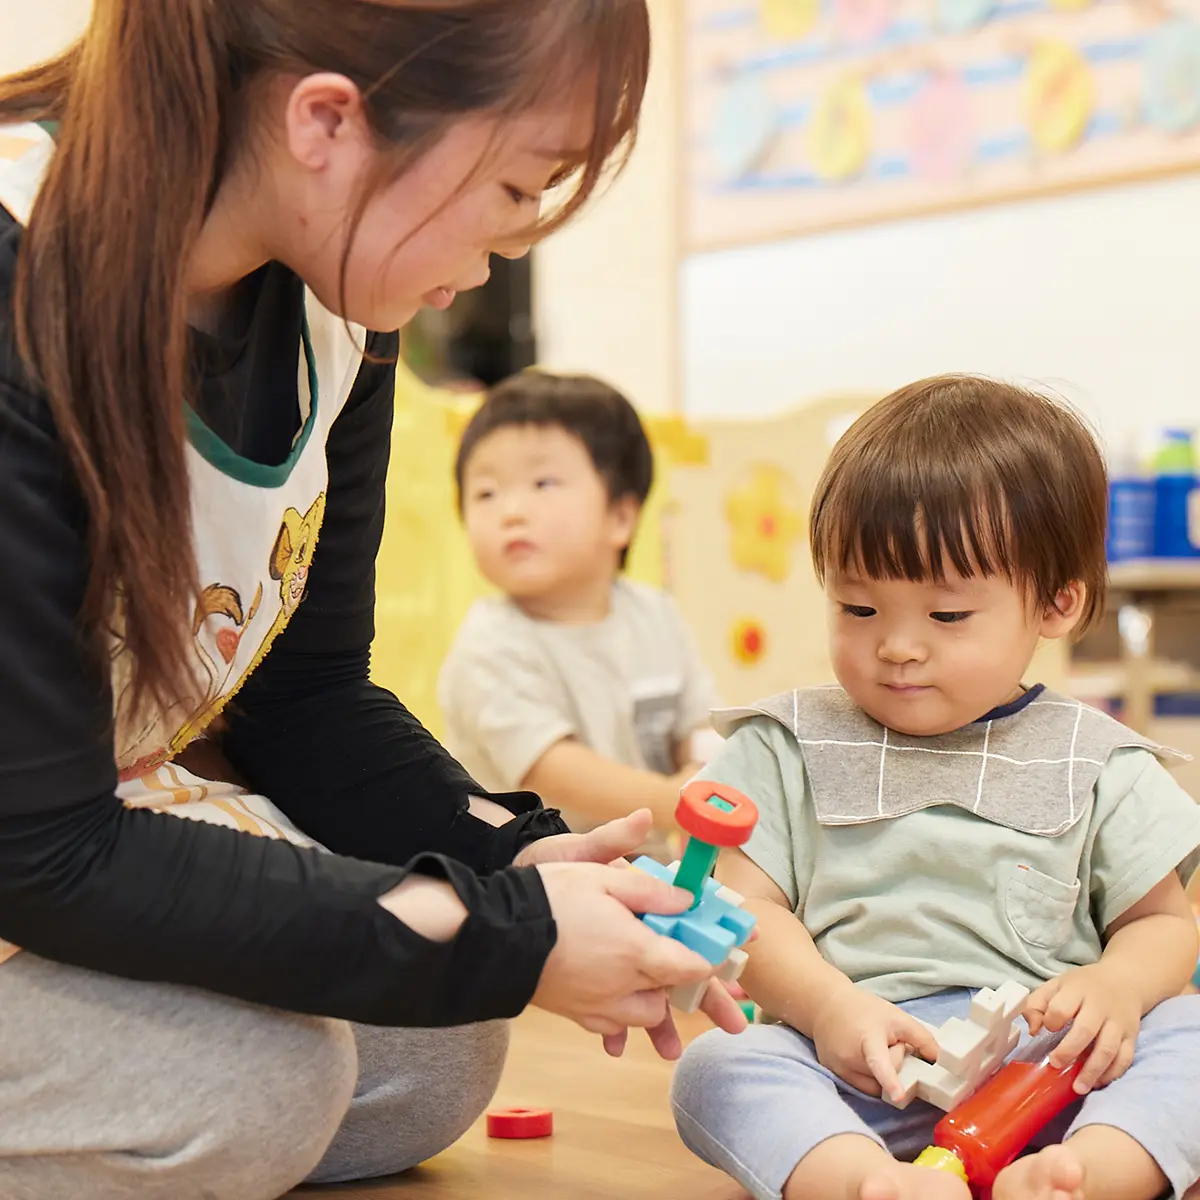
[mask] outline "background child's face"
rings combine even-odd
[[[1041,637],[1064,637],[1078,620],[1078,598],[1073,592],[1066,613],[1035,611],[1027,594],[1001,576],[966,578],[951,573],[944,583],[872,579],[850,573],[831,576],[827,584],[831,653],[836,677],[859,707],[890,729],[916,736],[930,736],[961,728],[1019,695],[1023,677]]]
[[[581,439],[557,426],[516,425],[499,428],[480,441],[467,462],[463,482],[463,514],[467,534],[481,570],[488,580],[518,600],[569,598],[573,593],[610,581],[616,572],[620,550],[629,543],[636,520],[637,506],[628,500],[610,503],[606,486]]]

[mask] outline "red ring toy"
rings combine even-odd
[[[732,847],[743,845],[750,839],[758,819],[758,809],[746,795],[727,785],[698,779],[688,784],[682,791],[675,815],[677,822],[685,832],[711,846]],[[729,811],[710,803],[715,797],[731,807]]]
[[[489,1137],[505,1139],[526,1139],[546,1137],[553,1134],[553,1114],[551,1109],[510,1108],[501,1110],[494,1110],[487,1113],[487,1132]]]

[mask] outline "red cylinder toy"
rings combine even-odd
[[[501,1139],[531,1139],[551,1136],[553,1132],[553,1114],[549,1109],[509,1108],[501,1110],[495,1110],[487,1112],[487,1133],[489,1137]]]
[[[1014,1161],[1041,1129],[1081,1097],[1074,1091],[1074,1083],[1086,1060],[1086,1053],[1067,1067],[1054,1067],[1049,1056],[1067,1034],[1065,1030],[1054,1032],[1045,1031],[1034,1038],[980,1088],[939,1121],[934,1130],[934,1144],[915,1161],[919,1164],[963,1174],[979,1200],[990,1200],[991,1187],[1000,1171]]]

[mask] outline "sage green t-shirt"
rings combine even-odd
[[[732,785],[755,800],[761,820],[744,851],[783,891],[825,959],[859,985],[895,1003],[954,987],[993,987],[1012,979],[1032,988],[1070,968],[1098,961],[1106,927],[1194,854],[1200,843],[1200,809],[1147,748],[1117,748],[1099,772],[1089,813],[1056,837],[1024,832],[975,815],[960,806],[938,805],[898,816],[852,824],[821,824],[816,817],[800,746],[790,730],[769,716],[753,716],[735,728],[721,753],[705,768],[704,778]]]

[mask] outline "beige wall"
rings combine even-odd
[[[677,191],[676,86],[681,0],[649,0],[655,36],[654,59],[639,143],[626,172],[579,221],[538,248],[534,261],[535,307],[542,364],[551,369],[580,370],[598,373],[626,392],[641,407],[652,411],[678,407],[679,389],[676,284]]]
[[[65,45],[82,29],[90,6],[89,0],[36,0],[33,4],[20,0],[3,0],[0,4],[0,72],[7,72],[51,55]]]

